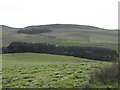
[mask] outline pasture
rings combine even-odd
[[[89,85],[89,81],[90,77],[89,76],[91,71],[92,71],[95,69],[97,69],[102,66],[110,65],[112,63],[108,62],[98,61],[81,58],[77,58],[69,56],[55,55],[47,54],[29,53],[18,53],[14,54],[3,54],[3,74],[2,72],[3,78],[3,88],[85,88],[91,86],[89,87],[94,87],[94,85]],[[103,87],[107,87],[105,86],[100,86]]]

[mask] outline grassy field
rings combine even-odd
[[[90,73],[100,67],[111,65],[111,63],[109,62],[98,61],[80,58],[77,58],[70,56],[55,55],[49,54],[28,53],[17,53],[15,54],[3,54],[3,62],[2,60],[3,65],[3,69],[4,70],[0,71],[0,75],[3,75],[3,88],[76,88],[97,87],[112,87],[114,86],[101,84],[96,86],[95,84],[91,84],[89,83],[90,77]],[[52,30],[53,31],[48,33],[34,34],[21,34],[16,32],[20,29],[16,28],[12,28],[4,26],[3,25],[2,32],[2,46],[7,46],[11,43],[15,41],[35,43],[47,43],[51,44],[69,46],[69,45],[80,46],[85,46],[100,47],[113,49],[117,50],[118,48],[118,31],[116,30],[106,30],[98,28],[84,26],[68,25],[43,25],[43,27],[48,28]],[[82,28],[87,28],[85,29]]]
[[[91,60],[81,58],[77,58],[69,56],[54,55],[48,54],[27,53],[17,53],[15,54],[3,54],[3,88],[84,88],[90,86],[90,87],[94,87],[96,85],[89,85],[89,81],[90,77],[89,76],[91,71],[98,68],[102,66],[110,65],[112,63],[107,62]],[[103,87],[107,87],[105,86],[100,86]]]

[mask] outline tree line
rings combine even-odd
[[[44,28],[23,28],[25,29],[20,29],[16,32],[18,33],[31,34],[36,34],[41,33],[52,32],[52,30]]]
[[[44,43],[38,43],[32,44],[34,43],[17,42],[15,42],[11,43],[8,47],[4,47],[3,50],[2,54],[3,53],[23,53],[27,52],[36,53],[44,53],[51,54],[62,55],[71,56],[90,59],[96,60],[111,61],[116,60],[117,58],[117,52],[113,50],[105,48],[93,47],[89,47],[73,46],[63,46],[55,45]]]

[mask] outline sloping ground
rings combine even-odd
[[[77,58],[73,57],[56,55],[45,54],[27,53],[20,53],[22,54],[16,53],[18,54],[3,54],[3,88],[84,88],[88,87],[89,83],[89,78],[90,80],[89,74],[91,71],[105,65],[109,65],[112,63],[107,62],[97,61],[86,59]]]
[[[7,27],[4,26],[2,32],[3,30],[3,46],[6,46],[10,44],[11,42],[16,41],[32,42],[35,43],[47,43],[65,45],[82,45],[78,42],[85,42],[88,44],[83,44],[85,45],[89,45],[88,43],[95,43],[91,45],[96,46],[98,46],[112,48],[113,46],[116,50],[117,49],[118,41],[117,42],[118,38],[118,33],[117,35],[118,31],[116,30],[109,30],[101,29],[96,27],[81,25],[73,25],[57,24],[53,24],[52,25],[48,25],[34,26],[25,27],[27,28],[36,27],[34,28],[39,28],[43,27],[46,28],[50,28],[53,32],[46,33],[40,34],[31,35],[27,34],[21,34],[16,32],[19,30],[19,29]],[[71,43],[67,42],[69,43],[62,43],[67,40],[73,40],[73,42]],[[74,43],[74,41],[77,42],[79,43]]]

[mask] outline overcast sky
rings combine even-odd
[[[36,25],[53,24],[71,24],[88,25],[95,26],[108,29],[117,29],[118,27],[118,1],[120,0],[0,0],[0,12],[1,10],[0,17],[0,25],[7,25],[13,27],[24,27],[32,25]]]

